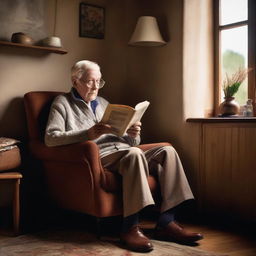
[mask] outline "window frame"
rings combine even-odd
[[[238,27],[244,25],[248,25],[248,67],[253,69],[249,72],[248,77],[248,98],[253,99],[254,111],[254,116],[256,113],[256,70],[255,72],[256,64],[256,14],[255,16],[256,10],[256,0],[248,0],[248,20],[225,25],[219,25],[220,10],[220,6],[219,4],[221,0],[213,0],[213,6],[214,16],[213,14],[214,22],[214,82],[214,114],[216,117],[219,113],[219,106],[222,101],[221,96],[221,76],[220,78],[221,70],[221,57],[220,38],[220,34],[221,30]]]

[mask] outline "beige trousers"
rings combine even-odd
[[[161,212],[163,212],[177,205],[186,200],[194,198],[186,177],[180,160],[178,154],[172,146],[165,146],[161,147],[156,147],[144,152],[135,146],[128,149],[118,151],[102,158],[102,165],[112,171],[117,171],[122,175],[123,185],[123,196],[124,218],[138,212],[145,207],[149,205],[153,205],[154,203],[147,180],[148,173],[156,174],[158,177],[160,185],[162,199]]]

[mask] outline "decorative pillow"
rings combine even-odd
[[[12,138],[0,137],[0,149],[2,149],[10,146],[17,145],[15,144],[19,143],[21,142],[17,140]]]
[[[1,153],[1,152],[8,151],[8,150],[12,150],[13,148],[17,148],[17,146],[15,145],[10,145],[12,146],[7,146],[3,148],[0,148],[0,155]],[[0,156],[1,158],[1,154]]]

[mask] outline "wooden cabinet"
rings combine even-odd
[[[227,121],[221,122],[207,122],[207,118],[204,122],[201,119],[200,128],[201,137],[200,140],[200,170],[199,193],[200,207],[203,212],[220,214],[237,218],[256,219],[256,130],[256,119],[246,122],[246,120]]]

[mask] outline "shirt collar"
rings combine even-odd
[[[83,99],[74,87],[72,87],[71,92],[72,96],[77,100],[80,100],[85,101]]]
[[[97,100],[97,98],[89,103],[89,104],[83,100],[83,99],[74,87],[72,87],[71,92],[72,95],[74,99],[81,101],[82,101],[91,108],[94,114],[95,114],[97,105],[99,104]]]

